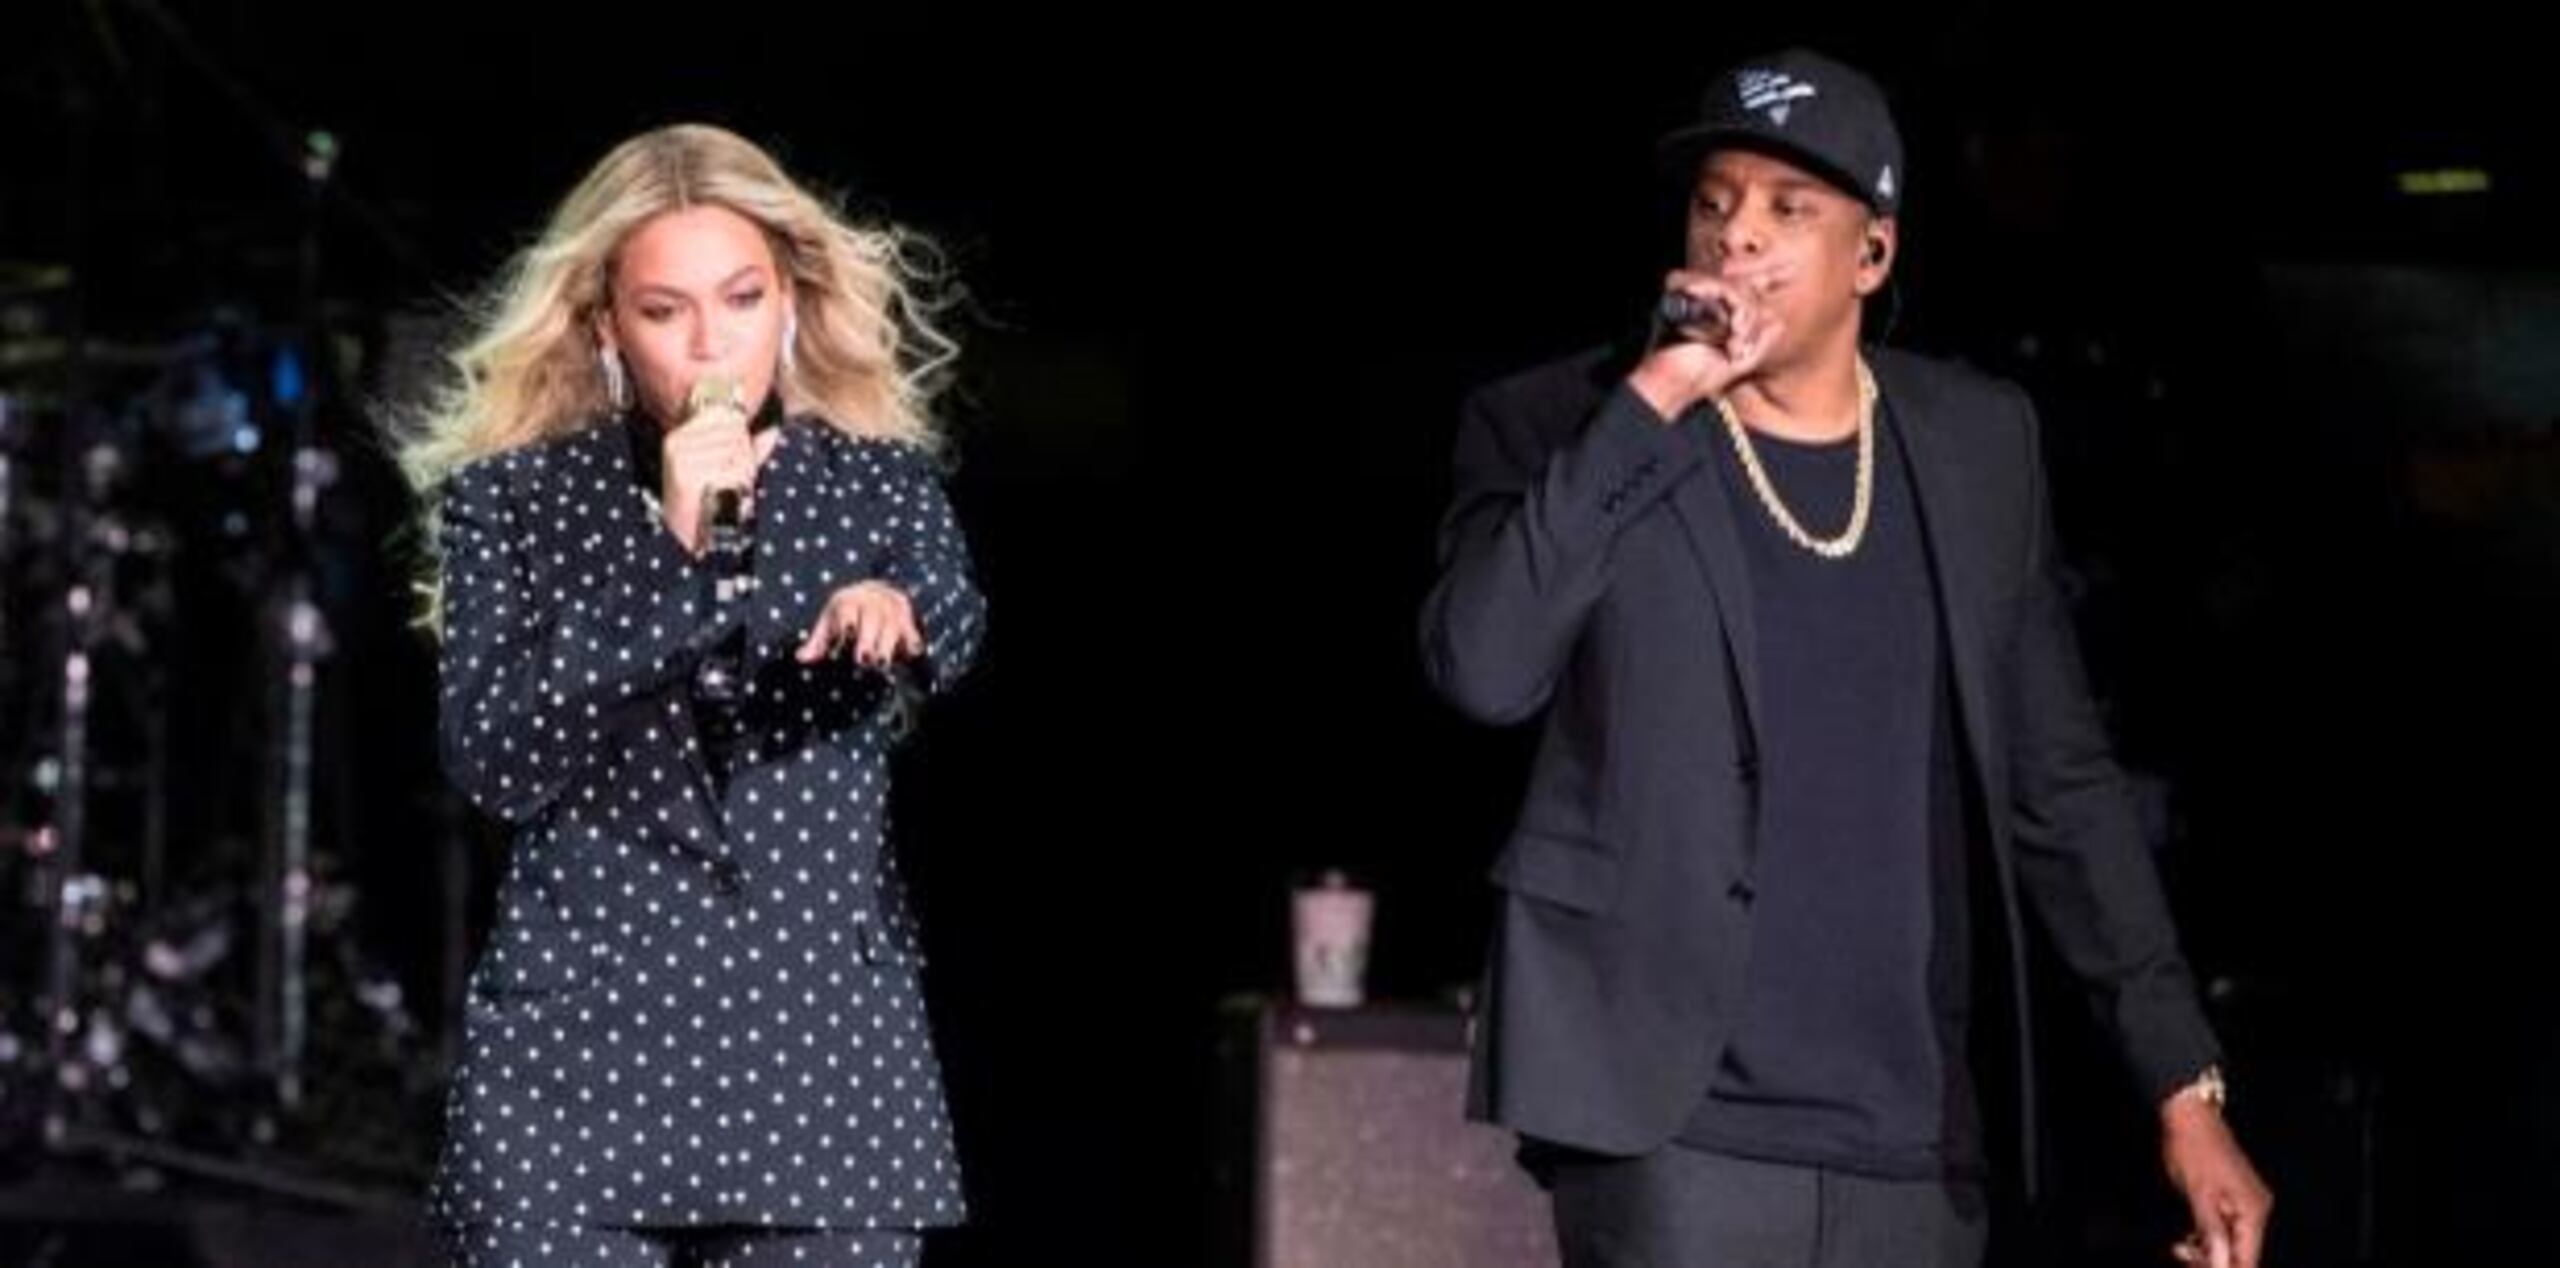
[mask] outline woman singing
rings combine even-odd
[[[491,940],[475,966],[431,1208],[463,1264],[915,1264],[925,1228],[959,1223],[964,1209],[941,1080],[920,996],[917,932],[886,830],[887,760],[911,701],[947,687],[968,668],[984,625],[966,548],[938,482],[932,396],[956,349],[935,326],[931,257],[900,231],[852,224],[746,140],[715,127],[678,126],[638,135],[602,158],[494,286],[402,457],[432,510],[439,557],[427,617],[440,634],[441,755],[468,799],[515,829]]]

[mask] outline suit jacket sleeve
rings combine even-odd
[[[2035,413],[2024,392],[2011,388],[2025,425],[2030,516],[2027,569],[2010,671],[2011,815],[2022,889],[2051,942],[2115,1037],[2137,1082],[2156,1104],[2220,1056],[2177,939],[2163,892],[2086,679],[2066,601]]]
[[[907,594],[926,649],[914,673],[928,692],[944,692],[970,669],[983,636],[987,604],[974,581],[969,549],[940,481],[923,453],[901,444],[893,453],[886,482],[889,547],[883,568],[884,580]]]
[[[545,575],[534,567],[525,535],[527,516],[503,462],[483,459],[454,474],[439,502],[443,622],[440,661],[439,751],[447,774],[473,804],[502,819],[521,823],[546,813],[578,770],[604,752],[608,727],[619,709],[683,681],[704,651],[738,623],[711,601],[711,572],[665,532],[648,533],[639,557],[613,561],[604,576],[571,578]]]
[[[1587,613],[1605,587],[1609,546],[1620,529],[1652,505],[1700,459],[1696,447],[1630,387],[1620,382],[1583,418],[1569,412],[1586,406],[1539,397],[1535,382],[1500,385],[1471,395],[1463,410],[1453,461],[1453,500],[1438,533],[1438,577],[1423,606],[1421,640],[1425,672],[1436,691],[1467,715],[1495,725],[1520,721],[1543,708]]]

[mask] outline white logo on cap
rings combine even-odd
[[[1737,89],[1742,106],[1747,110],[1765,112],[1774,124],[1783,127],[1787,122],[1795,101],[1818,98],[1818,88],[1782,72],[1746,69],[1737,76]]]
[[[1878,197],[1889,200],[1896,196],[1896,177],[1892,166],[1888,164],[1883,168],[1877,184]]]

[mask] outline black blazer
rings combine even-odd
[[[1454,498],[1440,533],[1441,571],[1421,613],[1422,659],[1435,690],[1472,718],[1498,725],[1538,719],[1541,734],[1518,824],[1491,871],[1502,890],[1477,1031],[1471,1111],[1534,1137],[1611,1154],[1641,1154],[1672,1139],[1704,1091],[1737,1011],[1751,945],[1757,650],[1737,514],[1708,461],[1719,437],[1710,407],[1667,427],[1625,382],[1627,352],[1600,350],[1531,370],[1481,389],[1467,401],[1455,452]],[[2059,580],[2033,407],[2016,386],[1910,354],[1875,347],[1867,355],[1911,462],[1950,657],[1973,797],[1985,821],[2007,945],[2005,990],[2017,1009],[2018,1116],[2031,1189],[2035,1119],[2019,897],[2103,1014],[2144,1092],[2163,1097],[2218,1056],[2081,666]]]

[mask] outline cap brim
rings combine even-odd
[[[1698,165],[1712,152],[1728,149],[1740,149],[1777,158],[1820,178],[1881,215],[1892,210],[1847,172],[1808,150],[1762,132],[1718,124],[1702,124],[1669,133],[1657,142],[1657,167],[1665,179],[1684,188],[1695,182]]]

